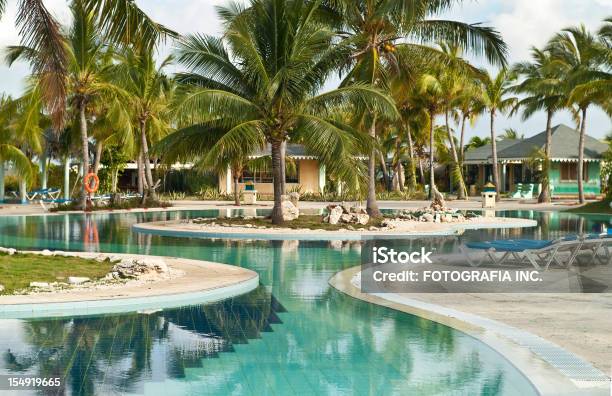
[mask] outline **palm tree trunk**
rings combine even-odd
[[[448,110],[445,113],[445,120],[448,138],[451,149],[451,152],[453,156],[455,171],[458,176],[458,194],[457,198],[460,200],[465,200],[467,195],[467,191],[463,177],[463,173],[461,167],[456,147],[450,127],[448,117]]]
[[[103,150],[103,145],[102,141],[97,141],[96,144],[95,150],[96,150],[94,163],[94,167],[93,172],[96,174],[98,174],[100,168],[101,162],[101,158]]]
[[[70,199],[70,157],[71,156],[68,155],[64,156],[63,166],[64,168],[63,195],[63,198],[66,200]]]
[[[580,129],[579,147],[578,170],[577,174],[578,181],[579,203],[585,203],[585,199],[583,178],[584,166],[584,149],[585,143],[586,125],[587,107],[585,107],[581,109],[582,111],[582,117]]]
[[[431,110],[429,113],[430,119],[429,144],[429,162],[430,160],[429,169],[430,174],[429,177],[429,194],[428,199],[433,200],[433,191],[435,183],[434,166],[434,125],[435,119],[434,114]]]
[[[137,182],[138,194],[142,196],[144,200],[144,178],[143,163],[143,159],[142,148],[140,148],[139,154],[137,162]]]
[[[25,178],[22,176],[19,181],[19,188],[20,202],[23,204],[27,203],[27,186]]]
[[[464,115],[462,118],[461,124],[460,141],[460,145],[459,149],[460,153],[460,159],[462,164],[463,164],[464,156],[464,150],[465,152],[464,146],[465,130],[466,118]]]
[[[237,173],[239,172],[235,172],[233,175],[233,180],[234,198],[234,202],[236,206],[240,206],[241,204],[240,200],[239,183],[239,175],[243,172]]]
[[[140,123],[141,145],[142,149],[144,166],[145,172],[145,178],[147,185],[147,195],[155,201],[157,200],[157,196],[155,191],[151,169],[149,153],[148,144],[146,134],[146,121],[142,120]]]
[[[82,155],[83,177],[85,177],[89,172],[89,155],[88,138],[87,123],[85,111],[85,103],[81,102],[78,107],[79,107],[80,133],[82,149]],[[80,206],[82,210],[85,210],[87,206],[88,193],[85,189],[85,183],[83,182],[81,194]]]
[[[376,171],[376,150],[377,149],[373,148],[370,154],[368,162],[368,193],[366,207],[367,213],[372,217],[380,217],[381,213],[379,209],[376,197],[376,181],[375,177]],[[376,119],[375,117],[370,128],[369,134],[374,140],[376,137]]]
[[[40,167],[41,179],[41,189],[47,189],[48,187],[48,168],[47,164],[48,160],[46,147],[41,155],[40,162],[41,169]]]
[[[282,193],[284,196],[287,192],[286,191],[286,154],[287,142],[285,139],[281,144],[280,150],[281,150],[280,156],[281,162],[281,187]]]
[[[118,174],[119,170],[118,169],[114,169],[112,173],[111,190],[112,193],[117,193],[118,181]]]
[[[378,150],[378,155],[383,175],[383,179],[385,187],[385,188],[388,192],[390,189],[391,184],[389,174],[388,175],[389,170],[387,168],[385,158],[382,152]]]
[[[399,191],[403,191],[404,189],[403,176],[403,167],[401,161],[401,141],[399,135],[396,138],[396,149],[397,161],[396,166],[397,184]]]
[[[5,162],[4,161],[0,159],[0,203],[4,203],[5,197],[5,171],[4,166]]]
[[[492,151],[492,158],[493,162],[492,166],[493,174],[493,182],[495,186],[496,197],[496,201],[500,200],[499,191],[500,193],[499,178],[497,152],[496,137],[494,121],[495,119],[495,111],[492,109],[490,117],[490,127]]]
[[[412,139],[410,127],[407,125],[407,136],[409,148],[409,159],[408,180],[407,187],[410,192],[416,191],[416,183],[417,185],[416,176],[416,167],[414,147]]]
[[[552,140],[552,121],[553,113],[550,109],[547,112],[546,137],[546,144],[545,149],[547,165],[548,166],[544,167],[546,172],[550,172],[550,160]],[[538,198],[538,203],[547,203],[551,201],[550,188],[550,184],[547,177],[544,178],[545,183],[542,183],[542,189],[540,194]]]
[[[278,225],[282,224],[284,222],[282,210],[282,203],[281,196],[283,195],[282,190],[282,182],[281,159],[281,148],[282,142],[278,139],[274,139],[271,144],[272,166],[273,179],[274,197],[274,205],[272,210],[271,219],[273,224]]]

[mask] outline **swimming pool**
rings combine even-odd
[[[0,221],[0,245],[29,249],[87,250],[176,256],[214,261],[247,267],[260,273],[261,286],[249,294],[212,304],[138,313],[50,319],[0,320],[0,374],[58,375],[64,377],[67,393],[74,394],[282,394],[439,394],[522,395],[537,394],[530,383],[500,355],[472,337],[437,323],[352,299],[331,289],[327,280],[339,270],[359,264],[360,255],[358,243],[339,245],[326,242],[266,241],[238,241],[173,238],[132,233],[129,226],[135,222],[218,215],[215,211],[146,213],[2,217]],[[563,214],[524,211],[503,214],[538,219],[541,226],[533,229],[467,231],[460,240],[524,235],[546,238],[582,230],[592,230],[609,221],[608,217],[581,217]],[[438,251],[453,251],[460,239],[454,237],[435,237],[405,242],[426,246],[435,245]]]

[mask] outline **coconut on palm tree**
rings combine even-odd
[[[282,188],[281,145],[287,140],[301,143],[333,173],[350,186],[359,175],[360,163],[352,154],[359,152],[360,137],[344,120],[344,116],[369,109],[382,116],[396,117],[396,109],[391,99],[374,88],[363,83],[350,85],[328,92],[318,93],[329,75],[340,66],[348,54],[347,46],[333,44],[335,32],[318,22],[315,13],[317,4],[298,1],[252,0],[246,8],[238,5],[220,9],[219,13],[225,24],[225,32],[222,38],[199,35],[186,36],[179,44],[177,60],[188,68],[189,72],[177,75],[177,79],[184,84],[177,92],[176,109],[179,123],[185,125],[202,125],[204,131],[218,127],[225,132],[213,148],[221,155],[241,145],[253,146],[263,140],[271,147],[274,193],[273,224],[283,223],[281,203]]]

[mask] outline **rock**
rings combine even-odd
[[[44,249],[46,250],[43,250],[39,253],[43,256],[53,256],[53,252],[50,251],[50,250]]]
[[[282,215],[284,221],[292,221],[298,218],[299,218],[299,211],[298,209],[292,202],[288,201],[283,201],[281,204]]]
[[[377,231],[381,230],[379,228],[374,226],[370,226],[369,229],[369,231]]]
[[[288,194],[288,198],[291,203],[297,208],[298,208],[299,198],[300,200],[300,194],[297,192],[292,192]]]
[[[429,222],[434,222],[434,217],[433,215],[429,213],[426,213],[421,216],[422,221]]]
[[[344,223],[351,223],[353,220],[353,215],[348,213],[345,213],[341,215],[340,220]]]
[[[439,213],[436,213],[434,218],[434,222],[436,223],[440,223],[441,221],[441,217]]]
[[[36,288],[50,288],[50,284],[47,282],[30,282],[29,287]]]
[[[340,219],[343,214],[343,210],[341,206],[336,206],[330,211],[329,216],[329,224],[333,225],[338,224],[338,223]]]
[[[11,256],[17,253],[16,249],[12,248],[6,248],[0,247],[0,253],[4,253],[10,256]]]
[[[360,213],[355,216],[356,218],[357,223],[361,225],[367,225],[369,221],[370,217],[368,214]]]
[[[2,293],[5,289],[4,285],[0,284],[0,293]]]
[[[340,206],[342,207],[344,213],[348,214],[352,213],[352,207],[344,202],[342,202]]]
[[[90,281],[90,278],[86,277],[68,277],[68,283],[72,285],[77,285],[85,283]]]
[[[441,216],[441,222],[444,223],[449,223],[453,222],[453,218],[452,214],[445,214]]]

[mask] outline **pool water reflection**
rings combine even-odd
[[[267,394],[435,394],[526,395],[535,393],[528,381],[498,354],[471,337],[434,322],[351,299],[331,289],[326,281],[337,271],[359,264],[361,247],[358,243],[233,241],[162,237],[132,233],[129,226],[135,222],[218,215],[215,211],[182,213],[175,212],[81,216],[13,217],[0,218],[0,245],[25,249],[98,250],[108,252],[142,253],[203,259],[248,267],[260,273],[261,286],[251,293],[218,303],[152,312],[37,320],[0,320],[0,374],[32,374],[65,377],[65,394]],[[407,245],[436,246],[438,251],[453,251],[460,242],[469,239],[490,239],[521,235],[545,238],[605,226],[611,219],[594,216],[583,218],[564,214],[525,212],[520,216],[538,219],[541,225],[535,229],[470,231],[459,237],[438,237],[405,241]]]

